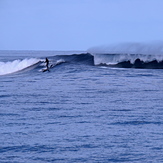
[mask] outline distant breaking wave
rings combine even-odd
[[[88,49],[88,53],[89,51],[95,58],[95,62],[94,60],[95,65],[104,65],[114,67],[133,68],[163,68],[163,62],[162,64],[163,58],[163,42],[156,42],[154,43],[145,44],[141,43],[126,43],[114,45],[107,46],[103,46],[95,47]]]
[[[163,61],[163,55],[155,55],[157,54],[153,55],[149,54],[150,55],[146,54],[108,54],[110,53],[106,54],[102,54],[102,53],[100,54],[93,54],[95,58],[95,65],[101,64],[103,63],[107,65],[113,65],[117,64],[121,62],[128,61],[133,64],[137,59],[139,59],[144,62],[150,62],[156,60],[158,62],[159,62]]]

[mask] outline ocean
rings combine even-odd
[[[42,163],[46,162],[69,163],[83,162],[94,163],[120,162],[145,163],[158,163],[163,162],[163,64],[161,55],[143,54],[110,54],[66,51],[61,52],[57,51],[0,51],[0,163]],[[50,71],[42,72],[45,67],[45,61],[46,56],[50,62]]]

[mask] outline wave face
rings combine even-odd
[[[35,58],[31,58],[29,59],[17,60],[5,62],[0,62],[0,75],[4,75],[18,72],[26,69],[31,67],[35,67],[36,64],[39,63],[40,60]]]
[[[83,53],[81,54],[64,55],[57,55],[50,58],[58,60],[63,59],[66,63],[75,64],[81,64],[90,65],[94,65],[94,56],[89,53]]]
[[[6,62],[0,62],[0,75],[4,75],[21,72],[24,71],[29,71],[35,69],[39,69],[39,71],[42,71],[42,69],[46,69],[46,65],[45,60],[46,57],[49,59],[50,62],[49,63],[50,70],[51,69],[55,67],[64,63],[69,64],[75,64],[92,65],[93,67],[94,63],[94,56],[88,53],[83,53],[81,54],[64,55],[46,56],[45,58],[42,58],[38,59],[34,58],[19,60],[10,61]]]

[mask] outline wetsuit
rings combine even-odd
[[[46,62],[45,60],[46,64],[47,69],[49,69],[49,61],[46,57]]]

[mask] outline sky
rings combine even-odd
[[[163,0],[0,0],[0,50],[86,50],[92,47],[103,45],[107,45],[115,43],[132,42],[136,42],[163,41]]]

